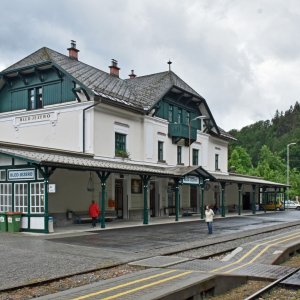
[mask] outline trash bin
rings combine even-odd
[[[19,232],[20,230],[21,225],[21,221],[22,213],[18,212],[7,212],[7,226],[8,232]]]
[[[48,231],[49,233],[53,233],[54,231],[53,222],[53,218],[54,217],[50,216],[48,218]]]
[[[0,232],[6,232],[7,230],[7,218],[6,213],[2,212],[0,214]]]

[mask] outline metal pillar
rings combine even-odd
[[[55,167],[51,167],[50,171],[48,166],[44,166],[44,170],[41,166],[37,165],[36,166],[37,168],[40,172],[44,178],[44,208],[45,206],[44,213],[44,226],[45,230],[44,231],[45,233],[49,233],[49,214],[48,195],[48,189],[49,179],[50,177],[54,172],[56,168]]]
[[[177,178],[173,180],[175,181],[175,221],[178,221],[179,219],[179,179]]]
[[[45,198],[44,202],[45,208],[45,219],[44,217],[45,223],[45,232],[49,233],[49,216],[48,199],[48,192],[49,174],[48,167],[45,167],[44,178],[44,186]]]
[[[275,199],[274,204],[275,202],[275,207],[274,208],[276,212],[277,210],[277,189],[275,186],[275,191],[274,195]]]
[[[287,188],[285,187],[283,188],[284,198],[284,205],[283,203],[284,211],[286,209],[285,204],[286,204],[287,196],[288,196],[287,193]]]
[[[225,217],[226,216],[225,211],[225,182],[221,182],[221,209],[222,217]]]
[[[205,182],[202,178],[202,182],[201,183],[201,178],[199,178],[200,182],[201,196],[201,200],[200,211],[201,209],[200,216],[202,220],[204,217],[204,191]]]
[[[99,198],[99,204],[101,212],[101,216],[100,220],[101,224],[101,228],[105,228],[105,201],[106,185],[106,181],[111,173],[103,171],[103,172],[96,171],[96,173],[98,176],[101,182],[101,189],[102,191],[101,202]]]
[[[252,198],[252,214],[256,214],[256,205],[255,207],[256,199],[256,191],[255,193],[256,189],[256,185],[254,183],[252,186],[253,191]]]
[[[243,185],[239,183],[238,186],[238,215],[241,215],[241,203],[242,191],[242,187]]]
[[[143,183],[143,189],[144,205],[143,224],[145,225],[149,224],[148,211],[148,184],[151,177],[151,176],[144,175],[140,175],[141,178]]]

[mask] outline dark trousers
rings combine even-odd
[[[208,234],[212,234],[212,222],[207,222],[208,232]]]
[[[97,219],[97,217],[92,217],[92,227],[96,227]]]

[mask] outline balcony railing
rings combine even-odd
[[[191,143],[197,140],[197,129],[191,126],[190,131],[190,138],[189,135],[189,126],[186,124],[169,123],[168,128],[168,133],[169,137],[171,137],[174,143],[176,143],[181,139],[185,139],[187,144],[188,144],[189,138],[191,141]]]

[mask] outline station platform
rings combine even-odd
[[[58,293],[48,296],[39,298],[40,300],[57,299],[71,299],[75,300],[88,299],[133,299],[143,299],[148,300],[158,299],[171,300],[181,299],[214,293],[219,292],[233,284],[242,283],[249,279],[259,279],[276,280],[287,275],[297,269],[289,267],[273,265],[276,261],[280,261],[283,256],[289,256],[291,252],[299,251],[300,247],[300,230],[294,230],[287,234],[281,234],[254,242],[242,245],[230,254],[226,256],[221,260],[205,260],[172,256],[157,256],[131,262],[130,265],[141,266],[149,269],[144,270],[131,274],[85,286]],[[284,284],[296,287],[300,287],[300,271],[290,278],[285,281]]]

